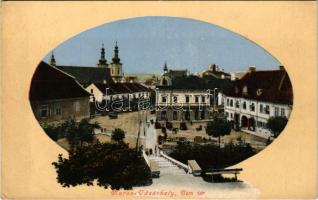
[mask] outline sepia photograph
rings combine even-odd
[[[115,190],[139,188],[157,189],[165,186],[167,190],[172,185],[176,187],[219,192],[231,188],[253,196],[253,188],[238,177],[240,173],[244,173],[244,169],[230,167],[258,153],[275,141],[287,124],[293,105],[293,95],[292,84],[283,64],[264,49],[243,36],[215,25],[192,19],[169,17],[142,17],[111,22],[83,32],[64,42],[47,54],[37,67],[32,79],[29,96],[34,115],[47,135],[59,145],[69,152],[69,156],[61,155],[51,164],[56,170],[58,182],[64,187],[82,185],[97,185]],[[176,194],[166,193],[176,198]],[[113,195],[123,194],[118,191]]]
[[[1,199],[160,199],[313,199],[317,197],[318,170],[317,127],[317,10],[315,1],[143,1],[36,1],[32,2],[6,1],[2,3],[1,60],[1,132],[0,141],[1,167]]]

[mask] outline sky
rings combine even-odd
[[[113,56],[113,51],[116,40],[118,42],[120,59],[123,64],[123,70],[125,74],[134,73],[162,73],[164,64],[166,60],[169,69],[187,69],[192,73],[200,72],[208,67],[209,64],[217,64],[226,72],[231,72],[246,71],[248,66],[256,66],[257,69],[277,69],[280,63],[264,49],[253,42],[236,33],[230,31],[221,27],[208,23],[191,19],[168,17],[142,17],[136,18],[121,20],[105,24],[85,31],[67,40],[53,50],[57,65],[92,66],[96,66],[100,57],[100,50],[103,42],[105,47],[107,63],[110,63]],[[45,56],[44,61],[48,62],[51,52]]]

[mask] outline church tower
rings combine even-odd
[[[122,80],[123,76],[122,67],[122,63],[120,61],[119,55],[119,51],[117,43],[117,41],[116,40],[114,51],[114,56],[113,56],[111,64],[109,66],[111,74],[112,77],[115,82],[118,82]]]
[[[54,52],[52,52],[49,64],[53,66],[56,66],[56,61],[54,56]]]
[[[102,44],[101,53],[101,58],[100,56],[99,63],[96,65],[99,67],[107,67],[108,65],[107,64],[107,60],[105,58],[105,53],[104,44]]]

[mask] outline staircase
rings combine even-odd
[[[178,167],[166,159],[160,156],[149,156],[149,160],[152,161],[156,162],[159,168],[160,172],[160,177],[174,175],[187,175],[187,173],[182,169]]]

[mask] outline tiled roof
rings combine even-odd
[[[288,75],[285,70],[274,70],[272,71],[255,71],[247,73],[239,80],[235,81],[233,87],[232,87],[224,93],[228,96],[239,97],[267,102],[287,104],[293,105],[293,96],[292,85]]]
[[[38,66],[33,76],[29,93],[29,99],[32,101],[40,101],[47,100],[64,99],[69,98],[86,97],[91,96],[73,77],[58,69],[42,61]]]
[[[55,66],[59,69],[75,77],[79,83],[80,82],[82,85],[86,86],[90,84],[91,83],[104,83],[105,81],[109,83],[112,82],[113,82],[111,77],[110,74],[109,68],[103,67],[94,67],[74,66]]]
[[[147,88],[143,86],[139,83],[121,83],[117,82],[119,83],[109,83],[111,84],[105,83],[94,83],[94,84],[100,91],[104,93],[106,92],[106,88],[109,88],[108,93],[110,95],[119,94],[123,94],[139,92],[143,92],[148,91],[148,88]]]

